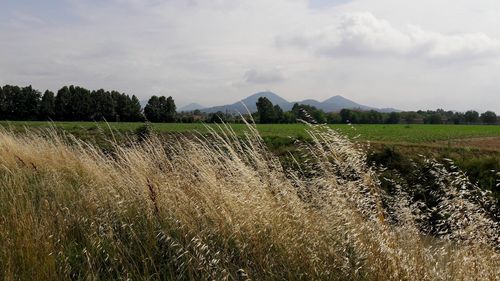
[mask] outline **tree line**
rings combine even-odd
[[[253,113],[252,116],[246,115],[242,116],[248,121],[252,120],[257,123],[266,124],[281,124],[302,122],[301,120],[311,123],[346,124],[346,123],[359,124],[498,124],[499,122],[496,113],[488,111],[481,114],[477,111],[457,112],[440,109],[433,111],[421,111],[395,112],[385,113],[372,110],[367,111],[352,109],[344,109],[339,112],[325,112],[313,106],[295,103],[290,111],[283,111],[279,105],[274,105],[270,100],[265,97],[260,97],[257,102],[257,112]],[[238,123],[242,121],[240,114],[220,112],[212,113],[204,113],[198,110],[190,112],[182,112],[178,114],[178,122],[190,123],[195,122],[206,122],[210,123],[217,122]]]
[[[45,121],[49,120],[66,121],[105,121],[135,122],[148,120],[152,122],[176,122],[176,106],[172,97],[152,96],[143,111],[139,100],[135,95],[131,96],[117,91],[108,91],[101,89],[92,91],[78,86],[64,86],[55,94],[47,89],[43,94],[30,86],[24,87],[6,85],[0,88],[0,120],[40,120]]]
[[[92,91],[78,86],[64,86],[55,94],[47,89],[43,94],[30,86],[24,87],[6,85],[0,88],[0,120],[32,120],[81,121],[138,122],[142,121],[159,122],[178,122],[187,123],[200,122],[215,123],[219,122],[236,123],[243,122],[239,114],[219,112],[213,113],[204,113],[198,110],[191,112],[177,112],[175,102],[172,97],[158,96],[152,96],[143,110],[137,97],[114,91],[108,91],[101,89]],[[290,111],[285,111],[278,105],[274,105],[268,98],[260,97],[257,103],[257,111],[250,116],[242,116],[249,121],[253,119],[256,123],[269,124],[275,124],[296,123],[302,120],[313,123],[346,124],[344,123],[362,124],[498,124],[498,118],[495,112],[489,111],[480,114],[476,111],[458,112],[442,110],[382,113],[374,110],[366,111],[351,109],[344,109],[339,112],[333,112],[327,113],[312,106],[296,103]]]
[[[266,97],[260,97],[257,103],[257,112],[254,117],[260,123],[292,123],[298,120],[302,120],[313,123],[328,123],[333,124],[338,123],[369,124],[398,124],[400,123],[413,124],[419,123],[424,124],[498,124],[499,120],[495,112],[487,111],[481,114],[479,112],[472,110],[465,112],[461,112],[447,111],[440,109],[433,111],[398,112],[384,113],[373,110],[366,111],[351,109],[343,109],[339,112],[327,113],[310,105],[306,105],[295,103],[291,111],[285,112],[277,105],[273,105]]]

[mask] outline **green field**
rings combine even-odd
[[[500,137],[500,126],[460,125],[356,125],[352,126],[344,125],[330,125],[331,128],[337,129],[351,137],[359,137],[360,140],[366,140],[379,142],[398,143],[428,143],[460,139],[492,137]],[[6,128],[12,128],[16,130],[36,128],[42,128],[52,126],[66,130],[70,132],[76,132],[83,133],[82,131],[89,132],[102,130],[107,131],[110,127],[114,130],[121,132],[129,132],[133,131],[142,125],[142,123],[114,123],[78,122],[57,122],[53,123],[43,122],[34,122],[18,121],[14,122],[6,121],[1,121],[0,125]],[[308,127],[303,124],[291,124],[269,125],[259,124],[257,127],[263,137],[306,137],[305,129]],[[202,133],[207,131],[206,125],[202,124],[179,124],[158,123],[152,125],[157,132],[164,133],[180,133],[197,131]],[[232,128],[240,135],[246,130],[246,126],[242,124],[231,124]],[[209,125],[214,127],[217,125]]]

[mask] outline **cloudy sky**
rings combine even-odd
[[[0,84],[32,85],[36,88],[56,90],[62,85],[73,84],[93,89],[102,88],[119,90],[146,99],[153,94],[172,95],[180,105],[197,102],[205,106],[232,103],[258,91],[271,90],[292,101],[310,98],[322,100],[334,95],[341,95],[367,105],[382,107],[396,107],[404,110],[443,108],[457,110],[475,109],[500,111],[500,2],[494,0],[185,0],[0,0]]]

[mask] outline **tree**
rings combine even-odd
[[[430,114],[424,118],[424,123],[427,124],[442,124],[442,116],[438,113],[432,113]]]
[[[460,124],[464,122],[465,120],[465,115],[464,113],[456,112],[451,116],[450,115],[449,120],[451,120],[453,124]]]
[[[209,115],[209,122],[212,123],[219,123],[226,122],[226,113],[225,115],[222,111],[218,111],[215,113],[213,113]]]
[[[324,111],[320,110],[313,106],[295,103],[291,110],[293,117],[294,120],[301,120],[305,121],[309,123],[326,123],[327,121],[327,117]]]
[[[275,116],[274,107],[270,100],[265,97],[260,97],[257,102],[256,105],[260,123],[265,124],[269,124],[275,122],[276,117]]]
[[[91,98],[93,106],[93,110],[91,114],[91,119],[94,120],[99,121],[103,120],[112,121],[116,120],[115,107],[115,103],[112,96],[110,92],[101,89],[96,91],[92,91]]]
[[[284,113],[282,109],[279,105],[275,105],[273,109],[274,113],[274,119],[273,123],[283,123],[284,121]]]
[[[396,112],[391,112],[388,116],[388,117],[386,121],[387,124],[398,124],[400,121],[400,114]]]
[[[160,96],[159,99],[159,118],[158,122],[166,122],[167,118],[168,120],[168,115],[167,98],[164,96]]]
[[[148,101],[148,102],[144,109],[144,113],[147,120],[151,122],[161,122],[160,115],[160,102],[158,97],[156,96],[152,96]]]
[[[116,121],[125,121],[129,120],[130,116],[129,110],[130,98],[130,97],[123,93],[122,94],[118,93],[120,92],[112,91],[112,96],[114,101],[116,117]]]
[[[315,122],[321,124],[323,124],[327,122],[327,117],[324,111],[316,108],[312,106],[309,107],[305,108],[304,110],[308,111],[312,116],[313,120],[313,124],[315,120]]]
[[[338,124],[342,123],[342,120],[340,114],[337,112],[330,112],[332,113],[328,113],[327,118],[327,123],[332,124]]]
[[[352,120],[355,119],[356,119],[352,113],[353,112],[349,109],[342,109],[340,112],[341,122],[344,123],[353,123],[357,120]]]
[[[495,112],[490,111],[486,111],[488,112],[483,113],[480,118],[481,118],[482,122],[486,124],[496,124],[498,120],[497,121],[497,116]]]
[[[70,89],[71,96],[70,94],[69,110],[71,113],[71,120],[78,121],[85,121],[92,120],[92,117],[94,109],[91,95],[90,91],[82,87],[74,86],[70,86],[69,91]]]
[[[144,117],[141,111],[141,106],[140,102],[136,96],[134,95],[133,94],[128,108],[129,112],[129,120],[126,121],[132,122],[143,121],[144,119]]]
[[[3,119],[8,119],[15,120],[17,119],[16,112],[16,102],[15,104],[16,98],[20,95],[21,89],[17,86],[4,85],[3,90],[4,99],[3,106],[3,112],[4,114]]]
[[[408,124],[415,122],[420,116],[419,115],[417,112],[402,112],[401,115],[402,119]]]
[[[14,115],[15,115],[13,119],[18,120],[34,120],[37,118],[39,105],[40,101],[41,93],[30,86],[21,89],[21,91],[17,91],[14,100]]]
[[[69,114],[68,110],[68,106],[70,102],[70,96],[71,94],[68,87],[64,85],[64,87],[60,89],[57,93],[55,100],[55,106],[56,118],[59,120],[68,120]]]
[[[139,100],[134,96],[131,98],[127,95],[115,91],[109,92],[102,89],[92,92],[82,87],[74,86],[65,86],[58,90],[57,95],[47,90],[43,95],[38,91],[34,89],[30,86],[22,88],[15,86],[6,85],[0,88],[0,119],[20,120],[51,119],[66,121],[80,121],[95,120],[99,121],[104,119],[110,121],[141,121],[144,119]],[[175,104],[172,100],[165,100],[165,107],[174,114],[167,115],[167,119],[174,119],[175,115]]]
[[[174,99],[170,96],[169,96],[166,101],[166,107],[165,105],[166,112],[164,120],[164,122],[175,122],[177,113],[176,111],[176,107]]]
[[[479,121],[479,117],[480,117],[478,112],[476,111],[470,110],[466,112],[464,116],[465,122],[469,123],[477,123]]]
[[[4,120],[6,118],[7,112],[7,98],[4,92],[2,87],[0,87],[0,120]]]
[[[366,124],[379,124],[383,123],[383,115],[379,112],[374,110],[370,110],[371,111],[364,111],[355,112],[360,116],[360,120],[358,120],[359,123]]]
[[[144,109],[144,114],[147,120],[151,122],[174,122],[176,119],[176,107],[175,102],[171,96],[167,98],[163,96],[159,97],[153,95],[149,100],[147,104]]]
[[[54,93],[48,90],[46,90],[42,98],[40,103],[39,114],[39,118],[43,120],[50,120],[54,118],[55,118],[55,98]]]

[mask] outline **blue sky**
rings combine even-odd
[[[154,94],[172,95],[180,105],[195,102],[208,106],[234,102],[258,91],[271,90],[290,100],[315,99],[321,100],[339,94],[368,105],[406,109],[429,109],[444,108],[456,110],[494,110],[500,113],[500,85],[496,82],[500,74],[500,3],[495,0],[376,0],[337,0],[111,0],[102,1],[68,0],[5,0],[0,2],[0,84],[32,85],[37,88],[56,90],[62,85],[76,84],[91,88],[107,88],[138,95],[143,100]]]
[[[46,22],[56,24],[65,24],[73,22],[75,19],[72,9],[66,0],[46,0],[42,1],[32,0],[3,0],[0,5],[0,18],[4,24],[17,19],[15,18],[23,15],[38,18]]]

